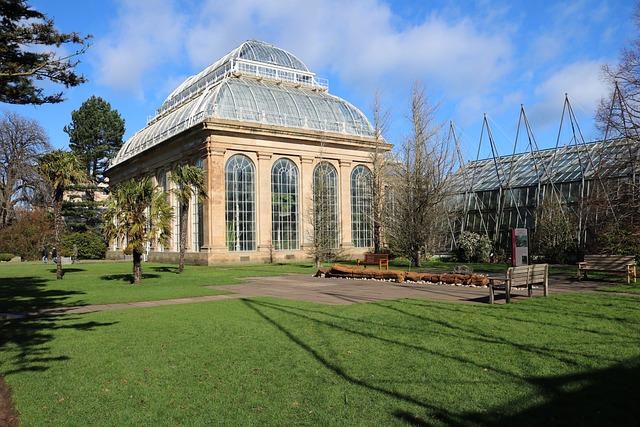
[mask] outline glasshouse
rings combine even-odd
[[[364,114],[348,102],[328,93],[328,82],[315,76],[297,57],[282,49],[261,41],[249,40],[198,74],[187,79],[170,94],[145,127],[127,141],[113,160],[107,173],[111,185],[144,176],[152,177],[159,187],[170,194],[173,206],[178,206],[172,191],[171,171],[178,165],[197,165],[206,172],[208,199],[203,203],[193,200],[188,222],[188,243],[187,262],[204,265],[221,262],[250,262],[307,259],[320,231],[329,237],[330,246],[351,257],[359,257],[373,245],[367,180],[371,173],[372,153],[377,150],[389,151],[392,146],[376,136],[373,127]],[[180,221],[175,220],[172,241],[167,245],[150,243],[146,259],[165,262],[178,261]],[[122,258],[123,241],[111,241],[108,257]]]
[[[537,254],[544,255],[548,247],[570,249],[574,256],[581,251],[594,250],[594,246],[602,243],[602,238],[639,221],[640,143],[635,139],[622,138],[613,140],[574,144],[545,150],[534,150],[509,156],[495,156],[484,160],[470,161],[456,172],[452,179],[455,215],[448,226],[451,232],[447,250],[455,249],[457,239],[465,230],[488,237],[493,244],[496,256],[509,257],[513,229],[528,229]]]

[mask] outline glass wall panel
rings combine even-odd
[[[276,250],[288,250],[299,249],[299,198],[298,171],[294,163],[288,159],[283,158],[276,161],[272,167],[271,184],[272,206],[272,244]]]
[[[226,200],[225,204],[226,238],[227,246],[229,251],[251,251],[256,249],[256,207],[255,184],[255,167],[253,163],[247,156],[238,154],[231,157],[227,162],[225,168],[225,192]]]
[[[352,239],[354,246],[360,248],[373,246],[373,230],[372,211],[371,188],[371,173],[369,169],[363,165],[359,165],[354,168],[351,175],[351,199],[352,233]]]
[[[326,162],[322,162],[314,170],[313,192],[314,208],[314,239],[316,246],[325,247],[331,249],[337,248],[339,244],[338,194],[338,176],[335,167]]]

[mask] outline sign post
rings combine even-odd
[[[512,265],[514,266],[529,265],[528,246],[528,228],[516,228],[512,230]]]

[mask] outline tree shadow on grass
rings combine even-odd
[[[14,373],[28,371],[47,371],[53,363],[70,360],[69,355],[55,354],[47,343],[55,339],[55,330],[68,329],[74,329],[87,332],[92,331],[99,327],[114,325],[116,322],[105,323],[89,321],[82,322],[82,315],[34,315],[19,318],[0,320],[0,351],[10,356],[0,359],[0,375],[5,376]]]
[[[575,425],[604,426],[614,425],[618,426],[637,425],[636,401],[640,390],[640,358],[632,358],[603,369],[582,369],[573,365],[575,373],[551,376],[537,376],[521,375],[508,371],[500,372],[497,364],[490,369],[496,372],[496,381],[520,382],[528,384],[518,396],[487,396],[489,401],[499,403],[474,412],[457,410],[455,405],[449,405],[424,397],[423,392],[398,391],[393,380],[381,380],[379,371],[377,380],[371,380],[368,375],[351,374],[351,368],[325,356],[325,350],[307,341],[304,335],[277,316],[268,313],[272,309],[359,336],[359,340],[364,339],[375,340],[380,345],[393,345],[423,352],[426,359],[435,356],[439,363],[451,363],[464,362],[472,365],[474,360],[465,358],[462,354],[443,352],[416,344],[406,343],[374,334],[367,330],[346,326],[341,323],[315,319],[293,310],[267,302],[248,300],[242,300],[248,307],[312,357],[317,362],[347,382],[394,400],[399,407],[390,411],[390,416],[407,425],[422,426],[440,425],[457,426],[531,426],[548,425],[568,426]],[[454,324],[440,323],[447,334],[466,334],[481,340],[489,339],[480,331],[466,330],[461,332]],[[511,343],[506,340],[500,346],[517,346],[516,342]],[[555,357],[560,355],[547,353],[546,357]]]
[[[16,372],[27,371],[42,371],[48,369],[52,363],[67,360],[69,356],[52,353],[48,344],[55,336],[54,331],[69,328],[85,331],[90,331],[100,326],[107,326],[107,323],[89,322],[83,322],[80,316],[64,315],[41,315],[33,314],[40,310],[67,306],[70,297],[75,297],[84,293],[75,291],[64,291],[57,289],[48,289],[47,285],[52,282],[40,277],[20,277],[16,278],[0,278],[0,351],[3,355],[0,359],[0,375],[5,375]],[[73,303],[77,305],[78,301],[74,299]]]
[[[118,281],[125,282],[130,284],[133,283],[133,274],[129,273],[128,274],[118,274],[106,275],[100,276],[100,279],[106,281]],[[157,274],[148,274],[142,273],[142,280],[154,278],[158,278],[161,276]]]
[[[578,374],[532,378],[528,381],[537,388],[538,394],[529,398],[543,398],[543,402],[536,405],[523,405],[523,400],[512,400],[506,395],[504,404],[499,408],[495,408],[482,413],[464,413],[459,416],[459,425],[471,423],[481,426],[566,426],[636,426],[638,418],[637,398],[640,393],[640,362],[637,358],[628,360],[605,369],[586,371]],[[511,411],[510,407],[526,406],[521,411]]]
[[[157,272],[170,273],[180,274],[179,273],[179,269],[178,267],[166,266],[161,266],[157,267],[151,267],[151,269]]]
[[[82,272],[86,271],[85,269],[72,267],[68,268],[62,267],[63,274],[71,273]],[[53,269],[49,269],[49,272],[53,274],[56,274],[57,271],[54,267]]]
[[[66,306],[68,301],[71,297],[84,294],[83,292],[73,291],[65,291],[57,289],[47,289],[48,280],[46,280],[41,277],[18,277],[16,278],[0,278],[0,313],[25,313],[32,312],[47,308],[54,308]],[[74,305],[78,305],[78,301],[74,301]]]

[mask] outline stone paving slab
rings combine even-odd
[[[26,315],[48,315],[79,314],[97,311],[171,305],[224,300],[235,298],[271,297],[335,305],[344,305],[407,298],[413,298],[473,304],[489,304],[489,293],[487,287],[476,287],[407,282],[403,283],[335,278],[320,278],[305,274],[290,274],[285,276],[280,276],[245,278],[246,282],[241,284],[212,286],[209,288],[231,292],[230,294],[114,304],[89,305],[85,306],[48,309]],[[549,292],[551,295],[572,292],[595,292],[596,288],[606,286],[607,282],[593,281],[578,281],[572,276],[550,276]],[[515,301],[528,298],[525,290],[517,291],[511,296]],[[504,292],[497,292],[495,304],[506,304]],[[534,297],[542,297],[542,289],[534,289]],[[17,315],[13,317],[25,317]]]

